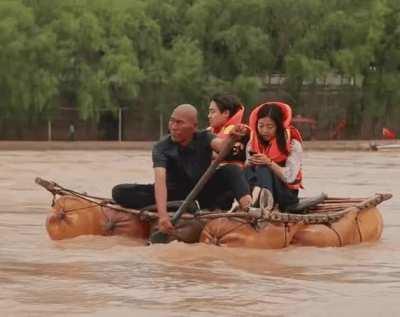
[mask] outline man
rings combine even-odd
[[[70,141],[74,141],[75,139],[75,128],[74,124],[70,123],[69,128],[69,139]]]
[[[245,109],[238,97],[234,95],[224,94],[216,94],[210,99],[208,117],[210,130],[220,138],[226,138],[235,126],[242,123],[242,121]],[[238,142],[236,142],[231,153],[225,159],[225,163],[234,163],[243,168],[246,158],[245,147],[250,138],[243,138]]]
[[[236,125],[242,123],[244,112],[244,107],[238,97],[231,95],[217,94],[211,97],[209,105],[209,111],[208,115],[210,130],[219,137],[224,138],[224,136],[228,135],[231,129]]]
[[[159,219],[159,229],[166,233],[172,233],[174,229],[167,212],[167,200],[184,200],[211,163],[213,151],[219,152],[226,141],[217,137],[208,131],[197,131],[197,111],[192,105],[184,104],[175,108],[169,120],[169,135],[155,145],[153,149],[153,164],[155,179],[154,185],[122,184],[113,188],[113,199],[122,206],[139,209],[147,205],[156,203]],[[219,168],[207,183],[197,198],[202,208],[220,208],[229,209],[233,199],[227,202],[224,198],[227,192],[231,192],[238,201],[241,208],[246,209],[250,206],[251,198],[248,185],[238,166],[230,164]],[[237,137],[243,127],[239,126],[231,133]]]

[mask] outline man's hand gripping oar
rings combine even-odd
[[[204,187],[208,180],[212,177],[219,165],[224,159],[231,151],[233,146],[237,141],[239,139],[249,132],[247,126],[243,125],[237,125],[231,132],[228,138],[225,140],[221,150],[218,154],[214,161],[213,161],[188,195],[182,204],[172,217],[171,221],[172,225],[176,225],[183,213],[187,211],[188,208],[193,202]],[[167,243],[169,240],[169,235],[161,231],[155,231],[150,237],[149,241],[152,243]]]

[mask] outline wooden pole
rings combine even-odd
[[[160,109],[159,118],[159,139],[161,140],[163,136],[164,127],[163,126],[163,114],[161,110]]]
[[[48,120],[48,141],[52,141],[52,124],[51,120]]]
[[[122,142],[122,107],[120,107],[119,110],[119,114],[118,118],[119,116],[118,123],[118,141],[121,142]]]

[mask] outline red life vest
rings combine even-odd
[[[218,137],[223,139],[228,137],[231,130],[234,126],[241,123],[242,121],[245,109],[243,104],[238,111],[231,117],[227,121],[223,126],[217,129],[211,128],[209,129]],[[242,142],[236,142],[230,154],[226,158],[222,163],[233,163],[237,164],[243,168],[246,157],[245,151],[246,147],[247,139]]]
[[[226,138],[229,134],[230,130],[234,127],[233,126],[241,123],[243,118],[244,112],[244,106],[241,106],[239,110],[231,117],[229,118],[225,124],[217,129],[211,127],[211,131],[219,137],[222,138]]]
[[[395,139],[396,137],[396,136],[395,132],[387,128],[383,128],[382,130],[382,134],[385,139]]]
[[[274,162],[281,166],[285,166],[288,155],[280,151],[276,138],[271,139],[266,147],[259,139],[257,131],[257,117],[258,113],[262,107],[270,105],[276,105],[281,109],[283,116],[283,126],[285,130],[286,142],[286,146],[290,154],[291,150],[291,141],[294,139],[302,143],[302,138],[300,132],[291,124],[292,118],[292,111],[289,105],[281,102],[267,102],[258,106],[250,113],[249,124],[251,130],[250,147],[251,150],[257,153],[261,153],[266,155]],[[303,188],[302,183],[303,174],[301,168],[294,182],[289,184],[286,184],[289,189],[296,189]]]

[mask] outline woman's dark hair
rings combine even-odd
[[[276,138],[278,147],[280,151],[286,155],[290,154],[287,148],[285,134],[285,130],[283,126],[283,120],[284,122],[283,114],[281,109],[278,105],[274,104],[269,104],[261,107],[257,114],[257,124],[259,119],[263,118],[268,117],[275,123],[276,127]],[[259,140],[264,143],[268,143],[259,135],[258,128],[257,133]]]
[[[237,113],[240,109],[242,104],[239,98],[234,95],[224,94],[217,94],[213,96],[212,96],[210,100],[215,102],[220,112],[223,112],[227,110],[229,111],[229,117],[231,117]]]

